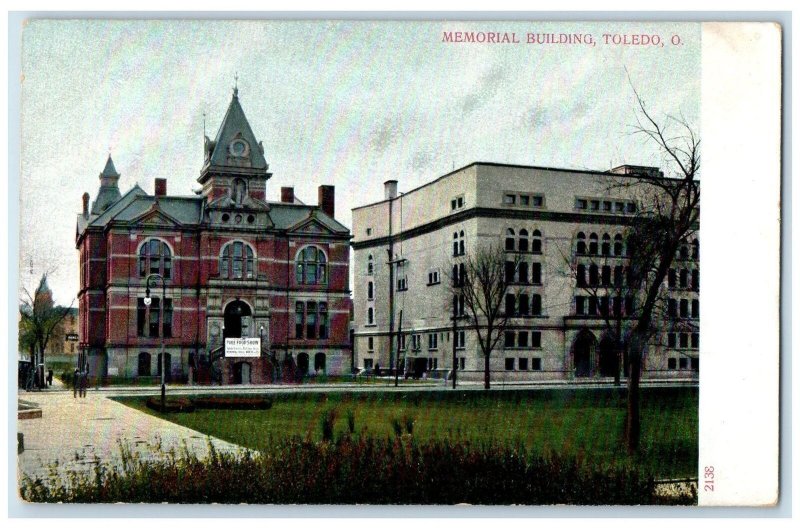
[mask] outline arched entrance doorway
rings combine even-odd
[[[247,337],[251,336],[250,331],[252,316],[252,312],[249,306],[244,302],[240,300],[235,300],[227,305],[224,312],[224,321],[223,338],[234,338]]]
[[[307,375],[309,370],[309,355],[306,353],[299,353],[297,357],[297,367],[298,375],[302,377]]]
[[[584,331],[579,334],[574,343],[573,348],[574,371],[575,377],[589,377],[593,375],[592,363],[592,359],[594,355],[595,343],[596,341],[592,333],[588,331]]]
[[[600,343],[598,347],[599,355],[599,366],[600,376],[605,377],[614,377],[618,372],[618,359],[614,344],[614,340],[609,337],[605,337]]]
[[[234,365],[234,384],[251,384],[251,364],[247,362],[239,362]]]

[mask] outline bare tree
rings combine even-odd
[[[453,269],[451,285],[454,317],[462,317],[475,330],[484,360],[484,389],[490,389],[490,356],[514,316],[514,312],[506,309],[509,296],[513,297],[514,303],[519,297],[519,292],[515,285],[514,278],[519,267],[520,257],[515,253],[507,254],[501,246],[494,244],[476,246],[474,251],[453,264]]]
[[[662,292],[665,281],[676,257],[698,228],[700,193],[698,176],[700,168],[700,141],[692,128],[684,119],[667,116],[662,124],[654,118],[634,88],[637,106],[637,120],[633,134],[644,136],[647,142],[655,144],[664,157],[664,168],[671,173],[666,177],[648,172],[630,175],[622,185],[642,203],[640,212],[631,223],[626,240],[630,256],[629,287],[637,292],[640,300],[634,314],[630,333],[628,393],[624,436],[628,453],[638,452],[641,430],[640,405],[640,382],[643,356],[652,337],[657,332],[659,308],[663,299]]]
[[[44,386],[44,372],[38,368],[43,363],[46,349],[51,338],[59,327],[66,316],[70,313],[72,306],[66,307],[54,305],[52,293],[47,283],[47,273],[43,273],[36,289],[32,294],[25,286],[21,288],[23,295],[20,306],[20,344],[29,347],[32,356],[31,360],[37,375],[37,382],[40,388]]]

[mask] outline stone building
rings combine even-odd
[[[497,245],[506,252],[507,260],[520,263],[510,271],[518,297],[506,301],[505,311],[514,315],[490,358],[494,381],[536,380],[605,379],[621,373],[624,362],[610,335],[608,311],[620,315],[619,322],[634,312],[633,301],[610,292],[630,266],[623,235],[626,223],[637,214],[641,202],[625,188],[610,184],[637,172],[663,178],[659,169],[626,165],[607,171],[584,171],[475,162],[401,195],[394,180],[385,183],[385,200],[353,209],[354,293],[354,361],[359,368],[390,367],[397,357],[408,375],[446,376],[453,367],[453,345],[461,379],[482,379],[484,365],[474,328],[454,329],[452,314],[465,311],[450,286],[466,257],[479,245]],[[670,315],[664,317],[645,355],[642,376],[652,378],[696,378],[699,368],[699,240],[693,237],[677,256],[663,295]]]
[[[79,325],[80,345],[93,376],[158,377],[165,364],[167,378],[207,382],[216,377],[224,383],[266,382],[279,377],[295,378],[305,374],[334,374],[350,370],[349,230],[335,219],[334,186],[320,185],[317,205],[302,204],[289,186],[281,189],[280,202],[267,200],[269,173],[263,146],[253,133],[235,91],[215,139],[205,138],[204,160],[198,181],[203,190],[191,195],[168,195],[166,178],[155,178],[155,192],[152,196],[136,185],[122,195],[119,188],[120,176],[110,156],[100,176],[100,187],[91,206],[88,192],[83,195],[83,210],[77,218],[76,244],[80,257]],[[223,339],[240,337],[260,338],[260,350],[255,358],[226,358]],[[148,276],[150,280],[150,306],[145,303]]]

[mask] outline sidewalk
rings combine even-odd
[[[59,391],[49,388],[41,392],[22,392],[20,397],[41,407],[42,419],[17,420],[18,430],[24,434],[24,452],[18,455],[18,474],[25,473],[32,477],[46,477],[50,472],[50,465],[56,462],[59,472],[92,470],[96,462],[113,463],[120,461],[119,442],[124,441],[136,452],[146,458],[155,456],[151,446],[159,440],[163,450],[181,450],[185,441],[189,451],[202,457],[207,453],[209,438],[198,432],[138,411],[107,398],[107,394],[90,391],[85,398],[73,398],[72,391]],[[210,439],[218,451],[236,451],[239,446],[217,439]]]

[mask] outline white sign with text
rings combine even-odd
[[[260,338],[225,338],[225,357],[260,357],[261,342]]]

